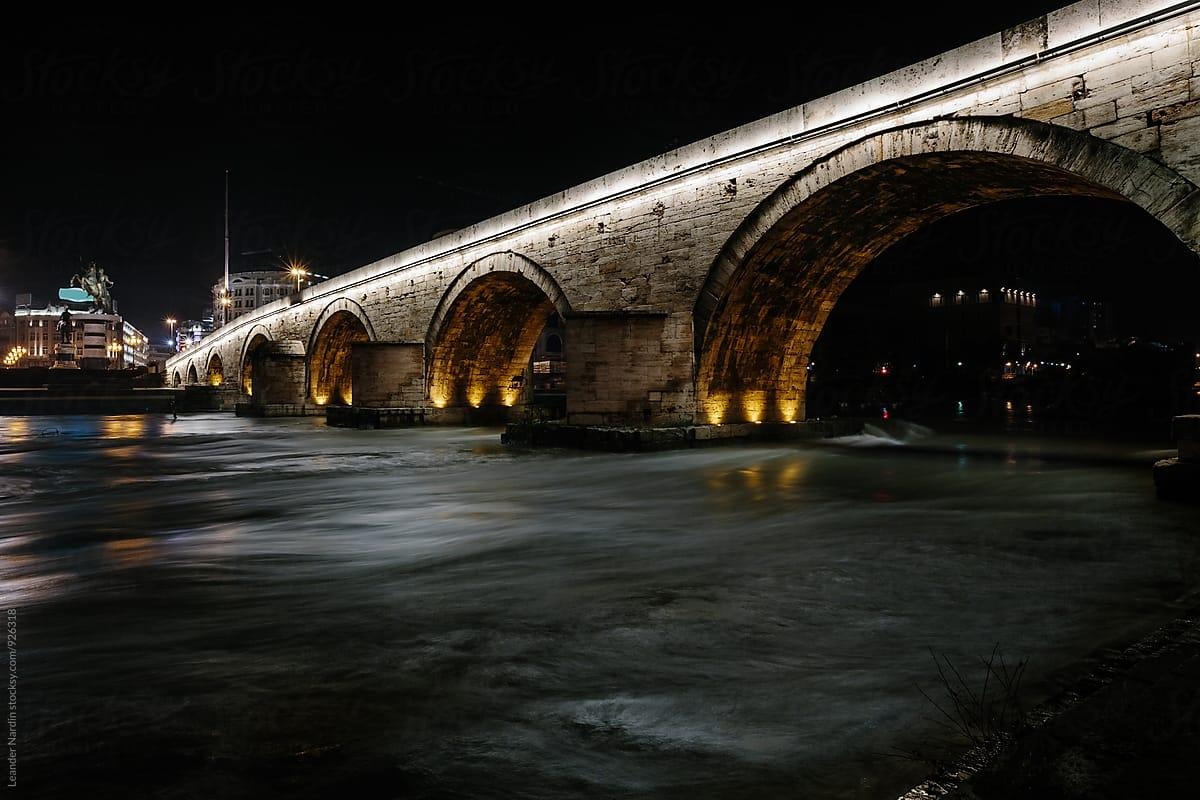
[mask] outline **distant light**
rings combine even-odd
[[[960,367],[963,366],[963,362],[962,361],[958,361],[956,365]]]

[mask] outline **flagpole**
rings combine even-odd
[[[228,291],[230,285],[229,282],[229,187],[229,171],[225,170],[225,213],[224,252],[224,288]]]

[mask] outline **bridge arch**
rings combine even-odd
[[[547,271],[527,257],[508,251],[488,255],[467,266],[448,286],[434,313],[425,339],[429,398],[435,406],[513,406],[521,393],[521,381],[535,345],[550,315],[566,316],[571,307],[564,291]]]
[[[256,352],[264,345],[273,340],[269,328],[263,325],[256,325],[249,333],[243,343],[240,358],[240,387],[241,393],[248,396],[252,395],[255,360]]]
[[[187,384],[194,385],[199,383],[198,373],[194,362],[189,362],[186,370],[187,380]]]
[[[307,376],[308,396],[317,404],[349,405],[352,401],[351,360],[351,345],[355,342],[376,341],[374,328],[361,306],[349,298],[340,298],[328,304],[317,319],[308,343]]]
[[[206,374],[206,383],[213,386],[219,386],[223,384],[225,379],[223,363],[219,353],[214,349],[210,354],[207,361]]]
[[[175,370],[172,377],[172,384],[174,387],[178,387],[182,385],[182,378],[180,372],[177,370]]]
[[[1200,190],[1177,172],[1137,152],[1067,128],[1008,117],[964,118],[912,124],[870,135],[812,163],[764,200],[726,242],[710,269],[693,311],[697,372],[697,416],[702,422],[791,421],[803,417],[810,352],[838,298],[867,264],[908,234],[959,211],[1001,200],[1043,196],[1081,196],[1135,203],[1158,220],[1194,251],[1200,250]]]

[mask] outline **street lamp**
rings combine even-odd
[[[168,324],[170,331],[171,347],[173,353],[176,349],[177,343],[175,339],[174,330],[176,322],[175,318],[167,316],[163,321]]]
[[[224,325],[228,323],[229,319],[229,311],[232,301],[229,295],[228,289],[222,289],[221,293],[220,302],[222,309],[222,313],[221,324]]]
[[[310,274],[303,266],[297,265],[292,265],[289,269],[289,274],[295,278],[296,282],[296,292],[300,291],[301,278]]]
[[[115,341],[113,341],[108,344],[108,348],[109,355],[112,361],[112,369],[120,369],[120,355],[123,350],[122,343]]]

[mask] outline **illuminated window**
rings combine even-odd
[[[930,301],[930,307],[939,307],[943,305],[943,300],[942,296],[938,293],[934,293]]]
[[[956,305],[962,305],[965,301],[965,294],[961,289],[955,294],[954,301]]]

